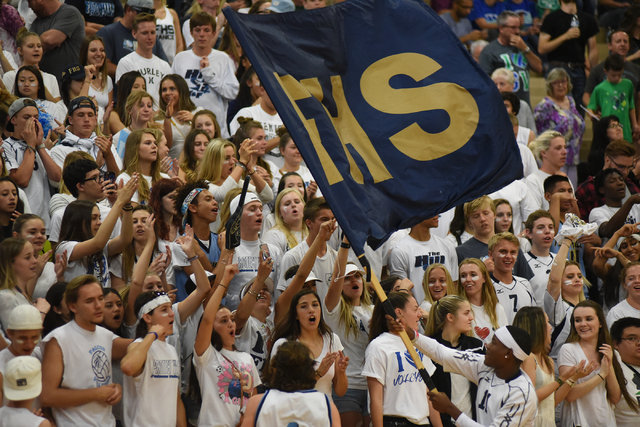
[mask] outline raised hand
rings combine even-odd
[[[321,226],[318,234],[319,238],[320,238],[326,242],[328,242],[331,238],[337,227],[336,219],[332,219],[321,224]]]
[[[339,355],[339,352],[328,352],[322,360],[320,364],[316,370],[322,378],[328,371],[335,362]]]
[[[66,270],[68,261],[67,260],[67,249],[61,254],[57,254],[56,257],[54,269],[58,281],[64,281],[64,274]]]
[[[139,173],[133,173],[131,178],[118,192],[117,201],[123,204],[127,204],[131,202],[131,198],[138,189],[139,177]]]

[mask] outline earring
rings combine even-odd
[[[508,355],[505,355],[505,359],[508,359]]]

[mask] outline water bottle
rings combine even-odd
[[[579,21],[578,16],[574,14],[572,18],[570,26],[572,27],[570,28],[575,28],[579,27]]]

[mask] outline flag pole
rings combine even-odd
[[[387,314],[395,319],[396,317],[395,311],[391,303],[388,299],[378,279],[372,270],[363,250],[361,255],[357,257],[367,273],[367,278],[369,278],[379,299],[382,304],[384,309]],[[414,347],[405,330],[403,329],[399,334],[425,384],[430,391],[438,393],[438,391],[432,379],[428,373]]]

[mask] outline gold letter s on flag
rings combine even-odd
[[[450,118],[449,127],[441,132],[433,134],[425,132],[416,122],[392,136],[390,140],[397,149],[408,157],[420,161],[428,161],[442,157],[457,150],[466,144],[475,132],[479,119],[478,107],[472,95],[465,88],[453,83],[439,83],[417,88],[395,89],[389,85],[389,80],[396,75],[407,75],[419,82],[442,68],[437,62],[427,56],[415,53],[403,53],[386,57],[377,61],[366,69],[361,78],[361,89],[364,99],[373,107],[382,112],[390,114],[409,114],[422,111],[445,110]]]

